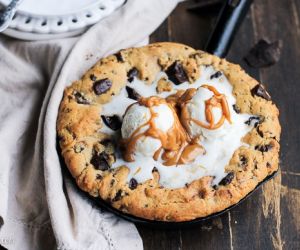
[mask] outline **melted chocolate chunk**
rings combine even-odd
[[[152,173],[157,172],[158,172],[158,170],[155,166],[154,168],[153,166]]]
[[[118,62],[124,62],[124,57],[123,59],[122,55],[120,50],[119,52],[115,53],[116,58]]]
[[[82,104],[87,105],[91,103],[79,92],[75,92],[74,94],[76,102],[79,104]]]
[[[244,58],[248,65],[255,68],[267,67],[272,65],[279,61],[281,52],[282,45],[282,41],[275,41],[274,43],[270,43],[264,40],[260,40],[248,53]]]
[[[220,78],[218,77],[222,76],[222,72],[221,71],[217,71],[217,72],[211,75],[210,78],[211,80],[215,78]]]
[[[119,116],[116,115],[110,116],[101,115],[101,117],[105,125],[111,129],[115,131],[120,129],[122,124],[121,120],[120,120]]]
[[[132,82],[134,79],[134,77],[137,77],[139,73],[137,69],[138,68],[133,67],[135,68],[130,69],[127,74],[128,80],[130,82]]]
[[[96,81],[97,79],[97,78],[93,73],[92,75],[91,73],[90,78],[92,81]]]
[[[112,202],[115,202],[121,200],[122,196],[122,190],[118,190],[115,196],[112,200]]]
[[[97,174],[96,177],[97,180],[101,180],[103,177],[99,174]]]
[[[131,178],[129,182],[129,188],[132,190],[136,189],[138,185],[138,182],[135,180],[137,179]]]
[[[253,120],[257,120],[260,121],[260,118],[258,117],[253,117],[255,116],[251,117],[246,121],[245,122],[246,125],[250,126]]]
[[[174,84],[178,85],[184,82],[188,81],[188,78],[186,73],[181,63],[177,61],[176,60],[173,64],[168,67],[166,71],[165,71],[170,81],[171,80]]]
[[[230,172],[220,181],[219,185],[227,185],[231,183],[234,177],[234,172]]]
[[[109,139],[107,138],[99,142],[102,144],[102,145],[106,147],[114,143]]]
[[[90,161],[90,162],[96,169],[104,171],[109,169],[110,167],[108,163],[108,159],[109,159],[108,155],[104,152],[100,153],[101,154],[94,153]]]
[[[246,166],[248,162],[248,159],[244,156],[240,156],[240,160],[241,164],[239,165],[243,166]]]
[[[262,122],[260,121],[259,121],[255,123],[254,126],[255,128],[259,127],[257,126]],[[262,137],[263,137],[263,136],[262,135]]]
[[[115,183],[115,179],[112,179],[110,182],[110,187],[114,187],[113,186]]]
[[[80,143],[76,143],[78,144],[74,144],[76,145],[72,148],[74,148],[74,152],[77,153],[81,153],[84,149],[84,145]]]
[[[251,91],[251,93],[254,97],[255,95],[263,98],[267,100],[268,101],[272,100],[271,99],[271,96],[269,94],[261,84],[256,85]]]
[[[207,195],[207,191],[204,189],[203,189],[199,191],[198,194],[200,198],[200,199],[204,199]]]
[[[141,95],[132,88],[128,86],[126,86],[126,90],[128,94],[128,98],[135,100],[139,100],[141,97]]]
[[[268,144],[266,145],[259,145],[255,146],[255,150],[257,150],[263,153],[263,152],[267,152],[273,148],[273,145],[272,144]]]
[[[263,133],[260,129],[259,127],[255,126],[256,127],[256,130],[259,135],[263,138],[264,134]],[[257,124],[258,126],[257,122],[255,125]]]
[[[241,112],[239,107],[235,104],[233,106],[234,111],[238,114]]]
[[[93,89],[96,95],[100,95],[107,92],[111,88],[112,84],[112,82],[107,78],[103,79],[102,79],[94,82],[93,87]]]

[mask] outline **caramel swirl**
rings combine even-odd
[[[230,112],[227,101],[225,95],[218,92],[213,86],[207,85],[202,85],[201,87],[205,88],[211,91],[214,95],[209,99],[205,101],[205,116],[207,123],[198,120],[190,117],[190,115],[187,109],[187,102],[191,100],[196,93],[196,89],[188,89],[180,98],[180,105],[182,110],[181,113],[181,119],[187,129],[191,121],[204,128],[212,130],[217,129],[222,126],[226,119],[231,124]],[[222,117],[216,122],[213,115],[212,109],[216,107],[222,109]]]
[[[211,98],[205,101],[205,116],[207,123],[191,118],[187,108],[188,103],[196,93],[198,89],[190,88],[185,91],[181,90],[165,99],[160,97],[152,96],[148,98],[140,98],[137,103],[150,109],[150,119],[133,132],[129,138],[121,140],[121,144],[124,160],[130,162],[134,161],[134,154],[137,141],[141,138],[148,136],[160,140],[162,146],[153,155],[154,160],[157,160],[161,157],[165,166],[191,163],[200,155],[205,153],[204,149],[198,142],[199,138],[191,138],[188,133],[187,130],[191,121],[204,128],[213,130],[219,128],[224,122],[226,120],[231,123],[229,107],[225,96],[217,91],[213,86],[207,85],[202,85],[201,87],[206,88],[215,94]],[[157,105],[164,104],[169,107],[173,114],[174,122],[171,128],[166,133],[158,128],[155,123],[155,118],[159,116],[152,108]],[[222,117],[217,121],[215,121],[212,110],[215,107],[222,109]],[[147,126],[147,129],[143,132],[140,131]]]
[[[138,140],[143,137],[149,136],[156,139],[160,140],[162,146],[154,153],[153,157],[156,161],[160,156],[163,161],[163,164],[167,166],[178,164],[182,164],[192,162],[199,154],[204,152],[203,147],[200,145],[192,141],[188,134],[182,125],[175,110],[175,108],[172,103],[168,103],[165,99],[158,97],[153,96],[148,98],[142,98],[138,100],[139,105],[142,105],[149,108],[151,116],[149,120],[132,133],[130,137],[121,141],[122,146],[123,150],[123,156],[124,160],[130,162],[134,161],[135,146]],[[154,106],[157,106],[161,104],[169,105],[168,106],[171,110],[173,114],[174,120],[173,126],[165,133],[157,127],[155,123],[155,119],[158,115],[153,109]],[[144,132],[140,132],[143,127],[148,127]]]

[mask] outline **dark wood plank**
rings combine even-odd
[[[182,241],[182,245],[181,249],[189,249],[193,250],[204,249],[221,249],[225,250],[227,249],[231,249],[231,238],[229,229],[229,223],[228,214],[224,214],[217,218],[209,220],[206,222],[192,228],[188,228],[181,231]]]
[[[214,24],[216,18],[216,14],[211,12],[204,14],[198,14],[194,12],[187,11],[187,7],[191,5],[191,1],[187,1],[178,5],[178,6],[170,16],[169,18],[170,22],[169,31],[170,40],[174,42],[184,43],[194,48],[199,49],[203,49],[212,28]]]
[[[282,178],[282,185],[280,186],[281,194],[280,206],[281,212],[281,221],[280,225],[281,235],[282,240],[284,249],[300,249],[300,191],[299,187],[300,179],[300,175],[295,175],[287,174],[283,171]]]
[[[181,239],[180,230],[167,230],[157,229],[153,228],[153,229],[146,227],[138,226],[138,229],[140,233],[143,240],[144,248],[144,250],[151,250],[162,249],[166,250],[181,249]]]
[[[252,76],[265,84],[281,112],[282,135],[281,146],[281,163],[282,175],[280,174],[257,191],[248,199],[230,212],[193,228],[178,230],[160,230],[138,227],[144,242],[145,249],[300,249],[300,171],[299,167],[300,157],[299,151],[300,147],[300,130],[298,126],[300,119],[299,115],[300,105],[298,98],[300,91],[300,85],[298,81],[300,74],[299,68],[300,62],[300,0],[266,0],[264,1],[255,1],[251,10],[240,29],[227,58],[231,61],[239,64]],[[170,41],[181,42],[196,48],[203,49],[216,16],[215,14],[198,15],[184,11],[188,3],[182,3],[177,8],[152,37],[150,41]],[[243,57],[255,42],[261,38],[266,38],[272,41],[280,39],[284,41],[284,46],[280,63],[268,68],[259,70],[251,68],[244,62]]]
[[[160,26],[150,38],[150,42],[152,43],[157,42],[163,42],[170,41],[170,39],[168,31],[170,19],[170,17],[168,17]]]
[[[271,240],[269,236],[269,231],[261,232],[260,227],[261,229],[262,201],[262,189],[258,190],[239,206],[229,212],[229,216],[230,220],[229,225],[229,229],[231,233],[232,240],[231,249],[268,249],[271,244]],[[227,59],[234,63],[240,64],[243,69],[250,75],[258,80],[259,80],[259,70],[249,67],[245,62],[243,58],[256,41],[255,34],[253,27],[251,11],[249,12],[240,28],[228,54]]]
[[[283,172],[282,179],[278,180],[273,186],[269,185],[264,189],[264,199],[268,201],[267,219],[273,216],[277,217],[275,229],[271,231],[274,248],[295,249],[300,249],[300,224],[299,220],[300,200],[300,171],[298,163],[300,159],[299,151],[300,145],[299,137],[300,133],[298,126],[300,119],[299,115],[300,103],[298,102],[300,87],[297,83],[299,78],[300,50],[299,46],[300,36],[299,20],[300,2],[295,0],[279,1],[274,6],[274,1],[258,1],[253,12],[253,18],[257,34],[263,34],[271,40],[276,40],[281,39],[284,43],[280,62],[274,66],[260,71],[261,80],[267,85],[273,98],[280,110],[280,118],[282,127],[281,150],[281,167]],[[272,15],[266,15],[266,13],[272,13]],[[267,198],[269,194],[272,198]]]

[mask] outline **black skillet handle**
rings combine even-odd
[[[221,57],[225,57],[227,55],[229,48],[238,29],[243,20],[246,15],[253,0],[225,0],[225,2],[220,13],[213,31],[211,34],[205,49],[207,52]]]

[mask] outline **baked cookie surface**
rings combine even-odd
[[[100,197],[114,208],[136,216],[153,220],[170,221],[186,221],[206,216],[223,210],[237,203],[250,192],[262,181],[278,169],[280,128],[278,118],[279,112],[264,87],[244,72],[239,66],[202,51],[197,51],[185,45],[173,43],[157,43],[143,47],[123,50],[114,55],[102,59],[80,79],[65,89],[59,112],[57,123],[57,131],[62,155],[69,170],[80,188],[95,197]],[[159,97],[163,105],[167,99],[167,105],[178,114],[179,123],[185,123],[186,117],[182,118],[183,108],[192,109],[192,99],[188,99],[188,105],[182,101],[187,89],[194,89],[192,97],[197,99],[197,92],[201,97],[209,91],[214,93],[214,101],[218,100],[215,107],[227,109],[227,113],[219,114],[222,127],[217,127],[217,120],[205,129],[190,123],[183,125],[188,137],[197,137],[203,150],[197,150],[198,154],[196,160],[186,156],[179,165],[167,166],[164,162],[154,161],[152,155],[146,160],[125,161],[121,153],[120,144],[126,149],[130,147],[119,138],[129,133],[124,124],[137,119],[129,117],[128,112],[135,103],[147,100],[152,96]],[[146,144],[142,144],[141,150],[147,149]],[[198,113],[190,112],[191,118]],[[162,120],[163,127],[167,120]],[[223,96],[227,98],[225,103]]]

